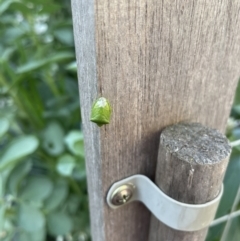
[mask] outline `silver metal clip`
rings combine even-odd
[[[186,231],[196,231],[204,228],[209,226],[213,220],[218,206],[223,193],[223,184],[219,195],[215,199],[211,201],[204,204],[197,204],[197,205],[182,203],[175,200],[171,198],[162,192],[150,179],[143,175],[134,175],[113,184],[108,193],[107,198],[108,205],[112,208],[115,209],[134,201],[139,201],[143,203],[152,213],[155,217],[163,223],[172,228],[177,230]]]

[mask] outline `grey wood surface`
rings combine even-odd
[[[181,123],[166,128],[162,131],[160,139],[157,167],[156,169],[155,182],[164,193],[176,200],[184,203],[193,204],[203,204],[213,200],[219,193],[221,189],[222,183],[230,155],[231,148],[226,137],[215,129],[209,128],[197,123]],[[191,232],[185,232],[172,229],[160,222],[152,215],[149,237],[149,241],[204,241],[207,233],[207,229]]]
[[[109,187],[116,181],[134,174],[145,174],[154,181],[160,132],[165,127],[183,120],[199,122],[205,125],[217,128],[224,132],[235,89],[240,72],[240,23],[239,18],[240,0],[209,1],[198,0],[194,1],[129,0],[72,0],[72,6],[81,107],[85,141],[86,160],[91,217],[91,224],[93,241],[146,241],[148,237],[150,214],[141,204],[133,203],[119,210],[111,210],[107,205],[105,199]],[[111,103],[113,110],[112,118],[110,124],[99,129],[95,124],[89,121],[91,104],[99,96],[105,96]]]

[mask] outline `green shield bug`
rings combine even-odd
[[[102,97],[100,97],[93,103],[91,111],[91,115],[90,120],[95,123],[100,127],[105,124],[109,124],[110,120],[111,112],[111,107],[109,102],[106,98]]]

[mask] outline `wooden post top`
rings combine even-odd
[[[180,160],[185,161],[191,164],[206,165],[213,165],[223,160],[229,156],[231,152],[231,147],[226,137],[221,133],[218,130],[204,126],[199,123],[178,123],[180,124],[173,125],[164,129],[161,135],[160,140],[162,146],[168,149],[169,152]]]

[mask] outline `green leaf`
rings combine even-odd
[[[234,105],[232,109],[233,112],[238,115],[240,114],[240,104],[236,104],[238,105]],[[234,116],[235,116],[235,115],[234,114]]]
[[[57,62],[71,58],[75,57],[74,56],[72,52],[61,52],[59,53],[58,53],[53,56],[46,58],[38,60],[32,60],[25,64],[19,67],[16,72],[17,74],[21,74],[33,71],[38,69],[50,63],[55,62],[53,63]]]
[[[57,62],[72,58],[76,57],[75,56],[72,52],[60,52],[58,53],[53,56],[49,58],[49,62],[55,62],[53,63]]]
[[[73,195],[70,195],[67,201],[67,206],[69,213],[73,214],[76,213],[80,204],[80,200],[79,196],[75,195],[71,194]]]
[[[62,107],[64,107],[64,104],[65,106],[69,98],[69,96],[67,96],[63,95],[65,96],[55,97],[50,99],[46,101],[46,104],[47,108],[51,108],[52,109]]]
[[[18,235],[18,241],[32,241],[29,236],[27,232],[23,231],[21,231]]]
[[[15,41],[26,33],[27,30],[22,28],[16,27],[10,27],[5,31],[4,38],[11,43]]]
[[[65,142],[68,147],[69,150],[74,154],[79,156],[84,157],[84,147],[83,136],[82,132],[75,130],[74,130],[70,132],[69,133],[65,138]]]
[[[16,162],[17,162],[24,157],[29,155],[33,153],[37,148],[39,144],[39,143],[38,139],[34,136],[28,135],[30,136],[22,136],[17,138],[10,144],[5,152],[2,157],[0,161],[0,171],[4,170],[6,168],[10,165],[16,164]]]
[[[14,233],[13,232],[8,234],[7,235],[5,238],[1,239],[1,241],[12,241],[14,236]],[[28,240],[23,240],[26,241]]]
[[[58,3],[60,2],[56,2],[47,0],[35,0],[30,2],[35,5],[32,6],[37,10],[39,9],[39,6],[41,6],[41,10],[40,13],[43,14],[43,13],[45,14],[49,14],[49,13],[54,15],[54,13],[55,13],[61,9],[61,7],[65,6],[62,4],[64,3],[60,4]],[[32,13],[34,12],[32,8]],[[55,17],[54,20],[56,21]]]
[[[50,213],[47,217],[47,225],[49,233],[54,236],[63,235],[65,235],[72,231],[73,225],[72,221],[69,215],[65,213],[61,212],[53,212],[55,213]]]
[[[75,179],[80,180],[86,179],[86,173],[85,164],[84,160],[79,160],[73,171],[73,174],[72,175]]]
[[[49,63],[49,59],[46,59],[42,60],[34,60],[29,62],[24,65],[19,67],[16,72],[18,74],[22,74],[28,72],[33,71],[44,66],[45,65]]]
[[[28,200],[37,203],[41,202],[47,198],[51,193],[53,189],[53,184],[49,178],[48,177],[34,176],[33,177],[29,177],[26,181],[26,186],[24,186],[20,197],[23,200]]]
[[[51,194],[45,201],[44,210],[45,208],[48,212],[53,210],[57,208],[63,203],[66,198],[68,194],[68,184],[63,180],[59,179],[55,185],[54,184],[54,188]]]
[[[64,150],[64,131],[63,129],[58,122],[50,122],[46,128],[43,133],[43,145],[42,143],[43,148],[49,155],[56,156],[60,155]]]
[[[30,240],[31,241],[45,241],[46,239],[46,231],[45,226],[44,228],[36,230],[35,232],[30,232],[29,231],[28,236]]]
[[[232,222],[231,227],[228,234],[228,238],[227,240],[235,241],[239,241],[240,239],[240,217],[237,217],[233,219]]]
[[[8,130],[10,125],[8,120],[4,118],[0,118],[0,139]]]
[[[15,50],[15,48],[11,47],[9,47],[5,49],[0,57],[0,62],[3,61],[5,61],[9,59],[9,58]]]
[[[73,170],[75,166],[75,160],[73,156],[68,154],[65,154],[59,158],[58,159],[56,168],[57,168],[58,173],[64,176],[71,176]]]
[[[69,63],[66,67],[66,69],[74,72],[77,72],[77,62],[76,61]]]
[[[54,35],[58,41],[59,40],[61,43],[71,46],[73,46],[74,41],[73,38],[73,33],[72,28],[60,28],[62,29],[58,29],[54,31]]]
[[[46,229],[44,228],[40,229],[35,231],[36,232],[31,232],[21,231],[17,236],[17,237],[16,241],[45,241],[46,239]],[[10,241],[14,240],[12,239],[10,240],[8,241]]]
[[[234,128],[232,132],[232,134],[235,139],[235,140],[240,139],[240,128]]]
[[[6,206],[1,204],[3,203],[1,201],[0,210],[0,229],[1,231],[4,227],[5,214]],[[0,193],[1,195],[1,199],[2,197],[2,193]],[[1,178],[0,180],[0,185],[1,183]]]
[[[236,105],[240,105],[240,81],[239,79],[238,84],[235,94],[234,103],[234,107]]]
[[[226,224],[226,222],[222,222],[224,223],[221,223],[215,226],[211,227],[210,228],[207,235],[206,241],[220,241],[220,238],[224,228]]]
[[[8,179],[8,185],[10,193],[11,193],[15,196],[17,196],[17,191],[20,183],[26,175],[30,170],[32,165],[31,161],[28,161],[21,163],[14,168],[10,175]]]
[[[6,1],[2,1],[0,5],[0,15],[7,10],[12,3],[17,2],[19,1],[13,0],[4,0]]]
[[[16,2],[12,4],[11,5],[9,9],[14,12],[20,12],[21,14],[26,16],[27,15],[33,15],[33,9],[28,7],[26,3],[27,2],[22,1],[24,2]],[[27,17],[26,18],[27,20]]]
[[[223,196],[220,202],[216,217],[220,217],[224,215],[228,214],[233,204],[238,188],[240,184],[240,174],[239,176],[240,170],[240,162],[239,155],[237,152],[236,154],[232,153],[228,167],[225,175],[224,182],[224,191]]]
[[[34,232],[44,228],[45,223],[45,219],[44,216],[39,209],[30,205],[24,204],[26,203],[21,203],[19,208],[18,219],[18,223],[21,228],[27,232]]]

